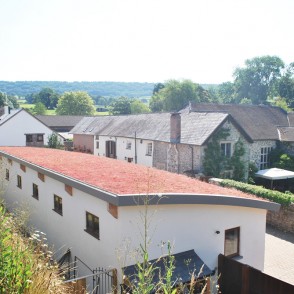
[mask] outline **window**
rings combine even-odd
[[[221,152],[223,156],[230,158],[232,154],[231,154],[232,152],[231,151],[232,147],[231,149],[231,143],[221,143]]]
[[[62,215],[62,198],[56,195],[54,195],[54,208],[53,210],[59,214]]]
[[[26,135],[26,142],[33,142],[33,135]]]
[[[99,218],[96,216],[88,212],[86,212],[86,227],[85,231],[92,235],[93,236],[98,239],[100,239],[99,222]]]
[[[126,144],[126,149],[131,149],[132,143],[129,141],[127,141]]]
[[[149,156],[153,155],[152,154],[152,143],[147,143],[146,155]]]
[[[37,142],[43,142],[43,134],[37,134]]]
[[[268,168],[269,164],[269,154],[272,150],[274,148],[270,147],[263,147],[261,148],[260,165],[260,170]]]
[[[230,257],[239,256],[239,252],[240,236],[240,227],[236,227],[231,229],[225,230],[225,238],[224,255]]]
[[[99,141],[96,141],[96,149],[99,149]]]
[[[99,140],[99,135],[96,135],[95,138],[97,140]]]
[[[38,200],[39,198],[38,187],[39,186],[33,183],[33,193],[32,197]]]
[[[9,169],[6,169],[5,179],[8,180],[9,180]]]
[[[22,189],[22,179],[20,175],[17,175],[17,187],[21,189]]]

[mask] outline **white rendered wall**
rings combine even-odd
[[[239,261],[243,263],[248,264],[263,271],[264,263],[265,230],[266,224],[266,211],[261,209],[228,206],[210,205],[159,205],[157,206],[149,206],[148,211],[150,225],[148,229],[148,233],[152,238],[152,243],[149,249],[150,259],[156,258],[162,254],[160,243],[170,241],[174,246],[173,253],[177,253],[188,250],[193,249],[208,266],[213,270],[217,265],[218,254],[224,254],[224,230],[240,226],[240,254],[242,257]],[[119,220],[121,239],[126,238],[130,240],[133,248],[138,248],[138,240],[142,239],[139,234],[143,232],[143,222],[138,211],[138,207],[122,207],[120,210]],[[215,231],[220,231],[220,234],[216,234]]]
[[[10,181],[3,180],[8,184],[4,198],[9,208],[16,207],[24,207],[30,212],[30,224],[37,229],[47,234],[48,241],[51,245],[54,244],[54,251],[60,254],[70,248],[72,252],[72,257],[77,256],[91,268],[102,267],[109,268],[117,267],[117,260],[115,252],[118,245],[118,220],[107,211],[108,205],[106,202],[73,188],[73,196],[69,195],[65,190],[64,184],[46,176],[44,183],[39,179],[36,171],[26,168],[26,172],[23,172],[17,162],[13,162],[12,166],[10,166]],[[83,230],[86,228],[86,211],[87,211],[99,217],[100,225],[100,241]],[[62,198],[63,212],[62,216],[54,211],[54,193]],[[32,183],[38,184],[39,192],[39,201],[32,197]],[[22,190],[16,186],[18,174],[22,177]]]
[[[20,111],[0,126],[0,146],[26,146],[26,138],[25,134],[30,134],[35,133],[44,134],[44,144],[47,145],[48,143],[48,138],[52,133],[53,131],[38,120],[29,114],[25,111]]]
[[[132,163],[135,163],[135,152],[137,155],[137,163],[143,165],[147,166],[152,167],[153,161],[153,149],[152,151],[152,155],[146,155],[147,147],[147,143],[154,143],[149,140],[143,140],[131,138],[103,136],[99,135],[99,140],[95,140],[94,148],[94,155],[102,156],[106,156],[106,141],[116,141],[116,155],[118,160],[123,160],[127,161],[129,157],[133,159]],[[131,143],[131,149],[126,149],[127,142]],[[99,148],[96,148],[96,142],[99,141]],[[135,151],[135,141],[136,142],[136,153]],[[154,150],[154,145],[153,148]]]
[[[7,184],[5,198],[8,207],[27,206],[30,213],[30,223],[38,229],[46,233],[50,243],[55,245],[55,250],[71,248],[73,256],[77,256],[92,268],[100,267],[109,268],[116,268],[135,263],[134,259],[128,258],[125,263],[123,259],[133,256],[133,249],[138,247],[142,240],[141,235],[143,231],[142,206],[122,207],[118,208],[118,219],[114,218],[108,211],[108,203],[73,188],[73,196],[69,195],[65,190],[64,184],[46,176],[44,183],[39,179],[36,171],[26,168],[26,172],[22,171],[19,164],[15,161],[11,166],[4,157],[2,161],[10,168],[10,181],[4,180],[5,166],[0,180]],[[174,244],[173,253],[180,252],[193,249],[212,270],[216,267],[218,254],[224,253],[224,230],[240,226],[240,261],[263,271],[264,256],[266,211],[261,209],[228,206],[206,205],[159,205],[148,207],[149,234],[152,238],[149,259],[160,257],[162,255],[160,243],[170,241]],[[100,225],[100,241],[84,231],[86,225],[86,211],[99,217]],[[54,194],[62,197],[63,207],[63,216],[52,210],[54,206]],[[38,184],[39,190],[39,201],[32,197],[32,183]],[[17,175],[22,176],[22,189],[17,188]],[[122,260],[118,260],[117,249],[121,249]],[[217,229],[221,234],[216,234]]]

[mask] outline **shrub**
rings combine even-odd
[[[273,201],[285,206],[289,206],[290,204],[294,202],[294,194],[284,193],[264,188],[263,187],[239,182],[231,180],[225,179],[220,182],[221,185],[225,187],[229,187],[234,188],[241,191],[255,195],[259,197]]]

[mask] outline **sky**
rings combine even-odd
[[[200,84],[217,84],[233,80],[233,72],[238,67],[243,67],[246,59],[267,55],[277,55],[287,64],[294,61],[294,40],[293,36],[294,20],[294,0],[0,0],[0,80],[5,81],[109,81],[132,82],[164,82],[170,79],[189,79]]]

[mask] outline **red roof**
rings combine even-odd
[[[225,188],[210,184],[182,175],[130,163],[118,160],[81,153],[45,148],[23,147],[0,147],[0,151],[4,152],[18,158],[55,172],[75,179],[109,192],[120,195],[128,194],[165,193],[180,193],[220,195],[232,196],[246,198],[257,199],[257,197],[236,190]]]

